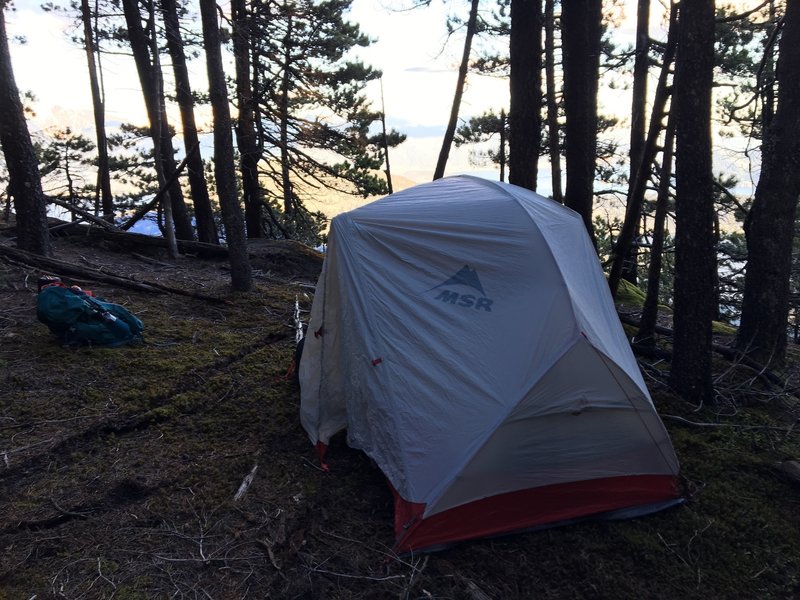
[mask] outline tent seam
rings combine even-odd
[[[625,398],[634,410],[638,418],[647,432],[669,470],[675,475],[678,473],[673,471],[672,465],[664,453],[661,446],[657,441],[653,433],[650,428],[642,417],[641,411],[635,406],[630,396],[626,393],[615,373],[609,368],[610,374],[621,391],[623,391]],[[595,353],[602,357],[603,362],[609,361],[613,363],[614,361],[604,353],[590,343],[589,345]],[[665,434],[667,433],[662,421],[651,398],[650,403],[654,413],[662,427]],[[675,456],[675,463],[678,468],[679,473],[680,467],[677,461],[677,456]]]

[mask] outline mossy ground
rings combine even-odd
[[[281,251],[292,260],[269,255],[256,274],[257,292],[229,294],[226,265],[182,257],[173,267],[148,263],[131,256],[59,240],[59,258],[91,264],[219,297],[219,303],[170,294],[147,294],[83,281],[78,283],[127,306],[146,322],[146,344],[122,349],[62,348],[34,316],[36,270],[0,262],[0,598],[418,598],[792,598],[800,595],[800,487],[782,474],[775,463],[800,456],[794,399],[765,386],[754,374],[719,361],[719,404],[698,408],[678,399],[663,385],[665,363],[644,365],[654,398],[673,440],[691,495],[684,505],[651,516],[623,522],[584,522],[566,527],[461,544],[439,553],[386,561],[392,542],[392,497],[380,473],[364,455],[349,449],[340,435],[330,448],[331,473],[322,473],[298,420],[299,390],[286,376],[294,346],[291,326],[295,297],[308,306],[307,286],[316,274],[296,248]],[[249,473],[253,483],[237,501],[236,493]]]

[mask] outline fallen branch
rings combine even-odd
[[[66,222],[51,226],[48,227],[48,231],[51,235],[63,229],[75,227],[85,222],[85,219],[81,218],[73,221]]]
[[[790,433],[794,430],[794,425],[788,428],[772,426],[746,425],[730,423],[721,423],[699,422],[692,421],[676,415],[661,414],[661,418],[674,421],[695,427],[708,428],[728,427],[746,430],[768,430],[779,431],[785,433]]]
[[[94,269],[82,267],[63,261],[35,254],[5,245],[0,244],[0,256],[6,256],[21,263],[30,268],[35,268],[59,275],[65,275],[76,276],[113,285],[122,288],[154,293],[168,293],[186,296],[214,303],[225,303],[224,299],[148,281],[139,281],[119,275],[110,274]]]
[[[768,383],[776,386],[793,395],[798,388],[790,388],[785,380],[771,371],[765,366],[750,358],[745,354],[733,348],[712,343],[712,351],[734,362],[740,363],[756,371],[758,375]],[[672,353],[667,350],[658,348],[654,345],[635,342],[630,345],[636,353],[650,357],[665,359],[671,361]],[[624,314],[618,313],[621,322],[636,327],[640,326],[639,320]],[[655,326],[655,332],[668,337],[673,337],[673,330],[662,326]]]
[[[85,219],[102,227],[108,230],[116,230],[117,227],[105,220],[95,216],[88,212],[56,198],[48,197],[46,202],[55,204],[71,211],[79,215]]]
[[[156,206],[168,190],[178,178],[188,162],[188,158],[199,148],[199,142],[192,147],[170,177],[158,191],[153,199],[137,209],[129,219],[121,225],[121,229],[126,231],[130,228]]]
[[[126,249],[139,248],[147,248],[168,249],[167,240],[162,237],[117,230],[100,229],[93,227],[78,227],[74,229],[81,235],[93,240],[102,240],[111,242]],[[207,258],[227,259],[228,255],[227,247],[209,243],[190,240],[176,240],[179,251],[183,254],[195,254]]]

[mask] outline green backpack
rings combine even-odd
[[[69,288],[59,284],[43,287],[37,296],[37,318],[49,327],[50,331],[60,338],[65,345],[72,346],[90,345],[94,346],[117,347],[142,341],[143,322],[121,306],[96,298],[77,288]]]

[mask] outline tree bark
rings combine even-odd
[[[642,162],[645,142],[646,124],[647,82],[649,71],[649,57],[650,39],[649,34],[650,0],[638,0],[636,41],[632,91],[629,166],[629,179],[630,185],[634,182]]]
[[[594,243],[594,234],[592,218],[593,194],[597,139],[597,102],[602,26],[602,0],[562,0],[561,27],[564,79],[565,139],[566,184],[565,205],[579,213],[582,217],[587,230]]]
[[[711,123],[711,99],[714,58],[714,0],[684,0],[680,6],[678,46],[673,107],[676,119],[676,238],[674,298],[674,355],[669,385],[681,396],[698,404],[714,402],[711,362],[713,303],[713,281],[716,268],[716,256],[713,240],[714,206],[712,164]]]
[[[291,161],[289,151],[289,126],[290,74],[292,43],[293,20],[290,14],[287,19],[286,33],[284,39],[284,49],[279,101],[281,181],[284,207],[285,222],[288,227],[294,218],[294,197],[291,176]]]
[[[151,71],[153,92],[154,98],[163,98],[163,81],[161,71],[157,38],[155,27],[155,8],[152,0],[148,0],[148,27],[150,34],[149,41],[152,59],[152,67]],[[171,197],[168,193],[164,198],[163,209],[164,223],[163,234],[168,243],[169,257],[176,260],[179,252],[177,244],[174,212],[171,201]],[[156,159],[155,163],[158,182],[161,188],[165,190],[169,187],[166,183],[168,179],[162,162]],[[162,144],[164,140],[158,135],[153,137],[154,149],[154,157],[163,157],[164,153]],[[156,121],[152,125],[155,131],[163,131],[162,118],[166,118],[165,109],[154,112]],[[169,149],[172,148],[170,139]]]
[[[555,31],[554,0],[545,0],[545,63],[546,85],[547,122],[549,142],[549,150],[552,184],[552,198],[560,203],[564,202],[562,187],[561,166],[560,128],[558,121],[558,103],[555,79]]]
[[[381,76],[380,82],[381,96],[381,110],[380,117],[382,129],[381,149],[383,153],[388,194],[392,194],[394,190],[392,180],[389,156],[389,146],[387,140],[386,118],[383,85],[383,80]],[[501,163],[501,182],[502,180],[502,165]]]
[[[471,0],[471,6],[467,26],[463,52],[458,74],[454,96],[449,119],[443,140],[433,178],[435,180],[443,177],[455,133],[468,70],[472,43],[477,27],[479,0]]]
[[[158,92],[164,88],[160,84],[162,76],[154,66],[156,56],[151,58],[148,39],[142,27],[138,0],[122,0],[129,39],[134,57],[151,128],[154,145],[160,146],[161,151],[153,157],[160,163],[165,179],[169,180],[175,168],[174,153],[163,93]],[[194,239],[191,223],[180,186],[177,181],[171,187],[168,195],[174,215],[176,236],[180,239]]]
[[[748,252],[741,320],[736,344],[739,349],[746,352],[761,362],[781,365],[785,360],[793,238],[798,198],[800,194],[800,65],[800,3],[791,0],[787,5],[779,47],[777,108],[765,133],[762,148],[762,167],[753,205],[745,223],[745,230]]]
[[[500,115],[499,140],[499,147],[498,158],[500,170],[500,181],[504,183],[507,161],[507,154],[506,150],[507,146],[508,119],[505,110],[501,109]]]
[[[168,50],[171,58],[176,87],[176,99],[180,110],[184,144],[188,160],[186,169],[190,187],[196,222],[197,233],[199,241],[209,243],[220,243],[204,171],[201,152],[189,152],[193,148],[200,146],[194,113],[194,104],[184,48],[177,11],[176,0],[161,0],[161,4]]]
[[[258,165],[261,155],[258,147],[256,131],[253,88],[251,84],[251,17],[248,12],[246,0],[231,0],[232,16],[232,32],[236,77],[236,88],[239,113],[236,123],[236,134],[240,157],[240,168],[244,198],[246,231],[248,238],[259,238],[264,236],[263,213],[263,193],[259,182]]]
[[[97,62],[95,58],[97,51],[94,40],[94,31],[92,25],[92,13],[88,0],[81,0],[81,16],[84,33],[84,43],[91,90],[98,157],[98,189],[100,197],[99,207],[104,219],[113,223],[114,215],[114,206],[110,183],[110,171],[107,141],[105,127],[105,113],[104,102],[99,82]]]
[[[669,120],[665,137],[663,155],[660,173],[659,188],[653,227],[647,283],[647,290],[641,318],[638,336],[640,343],[653,344],[655,331],[657,323],[660,286],[660,280],[668,203],[670,195],[670,187],[674,150],[674,115]]]
[[[541,144],[541,112],[542,96],[541,87],[542,51],[542,13],[541,0],[511,0],[510,52],[510,99],[509,122],[509,182],[516,185],[535,191],[537,187],[539,153]]]
[[[637,176],[642,166],[645,142],[646,124],[647,83],[649,72],[649,57],[650,39],[649,34],[650,0],[638,0],[636,41],[632,93],[629,162],[629,189],[633,187]],[[638,252],[636,244],[630,244],[627,249],[621,277],[636,285],[638,282]],[[637,220],[634,238],[639,234],[639,224]]]
[[[230,111],[222,60],[219,31],[217,20],[215,0],[200,0],[200,4],[204,45],[206,56],[210,98],[213,112],[215,158],[215,172],[218,194],[225,227],[225,233],[231,268],[232,288],[237,291],[249,291],[253,289],[252,272],[248,256],[244,220],[237,197]]]
[[[615,295],[633,244],[641,215],[643,202],[652,166],[658,151],[658,140],[663,128],[663,120],[666,113],[667,102],[671,93],[669,82],[670,71],[678,41],[677,4],[673,4],[670,19],[670,30],[664,53],[662,66],[654,97],[647,137],[639,160],[639,164],[629,188],[624,221],[614,247],[613,260],[609,275],[609,284],[613,295]]]
[[[5,24],[4,11],[7,4],[6,0],[0,0],[0,143],[5,157],[9,180],[9,194],[13,197],[17,223],[17,245],[20,249],[43,255],[50,254],[50,244],[47,226],[46,201],[42,189],[37,160],[26,122],[22,105],[13,70]]]

